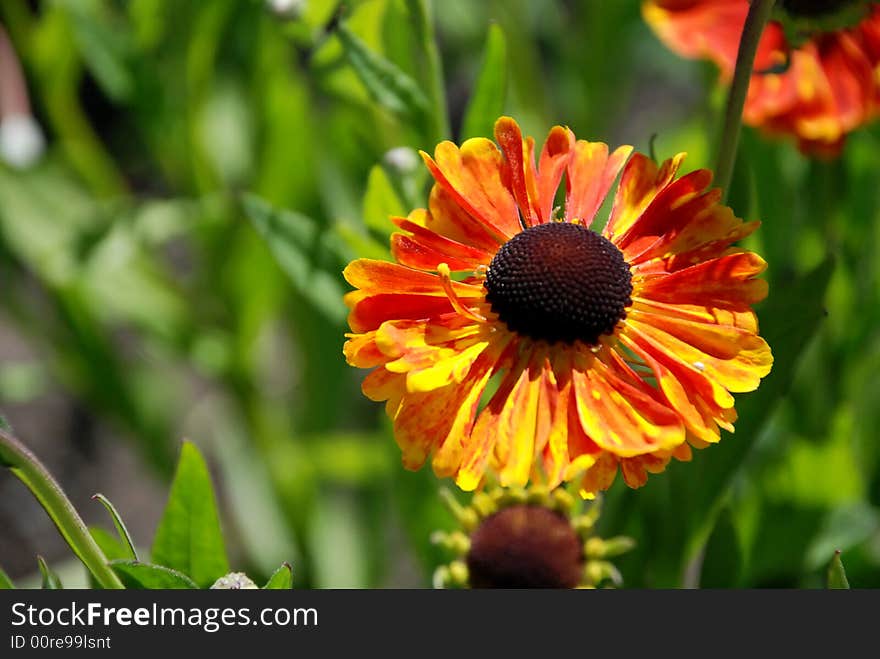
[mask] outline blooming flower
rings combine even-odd
[[[430,455],[436,475],[455,478],[462,490],[476,489],[489,467],[502,485],[524,485],[531,477],[550,486],[578,478],[584,496],[609,487],[620,467],[629,486],[642,486],[649,472],[662,472],[671,457],[690,459],[689,444],[700,447],[719,441],[720,427],[732,431],[736,415],[732,393],[754,390],[771,368],[772,356],[749,305],[766,297],[767,282],[756,278],[767,266],[758,255],[730,245],[755,231],[758,222],[745,223],[719,203],[720,191],[709,189],[711,173],[702,169],[677,178],[684,153],[659,165],[625,146],[611,152],[605,144],[577,140],[567,127],[552,128],[535,166],[533,139],[523,139],[517,122],[504,116],[494,126],[498,145],[484,138],[439,143],[433,157],[421,154],[435,181],[427,207],[393,220],[401,230],[390,239],[396,263],[365,259],[354,260],[343,273],[355,290],[346,295],[351,329],[344,351],[350,365],[375,369],[363,380],[363,392],[374,401],[385,401],[406,468],[419,469]],[[608,222],[600,234],[589,229],[622,169]],[[563,174],[566,179],[563,210],[554,208]]]
[[[744,122],[772,133],[796,135],[802,152],[832,156],[839,152],[847,134],[875,117],[880,105],[880,4],[849,0],[788,0],[777,3],[779,8],[761,36],[743,115]],[[643,3],[644,17],[668,48],[685,57],[711,59],[720,67],[722,80],[729,82],[733,76],[740,38],[749,8],[749,0],[649,0]]]

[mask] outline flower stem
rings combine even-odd
[[[32,452],[28,449],[15,437],[4,429],[0,427],[0,465],[7,466],[31,491],[45,509],[72,550],[91,573],[101,587],[108,589],[124,589],[123,585],[113,570],[109,567],[107,559],[92,537],[85,524],[57,482]]]
[[[739,138],[743,108],[745,103],[759,41],[773,8],[775,0],[752,0],[739,45],[733,81],[728,94],[716,169],[717,183],[722,190],[723,199],[726,199],[732,178]]]

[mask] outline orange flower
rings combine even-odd
[[[829,156],[838,154],[848,133],[872,120],[880,109],[880,8],[877,3],[799,0],[782,1],[776,15],[781,20],[770,20],[761,37],[743,115],[744,123],[761,128],[770,133],[795,135],[804,153]],[[645,18],[667,47],[686,58],[710,58],[720,67],[722,80],[729,82],[733,75],[740,37],[749,7],[749,0],[650,0],[642,4]],[[792,44],[791,31],[801,33],[804,25],[811,26],[809,37],[800,44]],[[863,19],[850,27],[842,27],[835,12],[846,12],[845,17],[856,16]],[[793,27],[786,34],[785,23]]]
[[[374,369],[363,381],[364,394],[385,404],[407,469],[419,469],[430,455],[436,475],[455,478],[462,490],[476,489],[490,467],[502,485],[523,485],[531,478],[551,486],[580,477],[584,496],[609,488],[619,467],[630,487],[642,486],[648,473],[662,472],[671,457],[690,459],[689,444],[701,447],[719,440],[719,427],[732,431],[736,413],[730,392],[753,391],[772,366],[770,348],[757,334],[757,321],[749,306],[766,297],[766,282],[755,278],[767,267],[759,255],[730,246],[756,229],[758,222],[744,223],[719,202],[720,190],[710,190],[711,172],[701,170],[676,178],[684,153],[658,166],[653,161],[622,146],[610,154],[607,145],[577,140],[569,128],[553,127],[534,166],[534,140],[523,139],[517,122],[505,116],[497,121],[494,134],[501,149],[485,137],[438,145],[433,158],[421,153],[435,181],[428,207],[393,220],[402,231],[391,236],[395,263],[366,259],[352,261],[343,274],[357,290],[346,294],[351,330],[344,351],[350,365]],[[589,229],[622,168],[622,175],[608,222],[600,234]],[[564,211],[553,208],[563,174],[566,178]]]

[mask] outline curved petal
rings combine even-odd
[[[484,138],[472,138],[463,143],[460,149],[451,142],[442,142],[436,147],[433,159],[422,151],[422,157],[438,185],[442,186],[460,208],[478,220],[495,234],[507,239],[521,230],[516,202],[505,184],[503,174],[505,163],[501,153],[491,140]]]
[[[608,452],[602,452],[597,457],[593,464],[583,473],[579,487],[581,496],[588,499],[594,499],[597,492],[608,490],[613,483],[618,471],[618,457]]]
[[[618,175],[632,152],[632,146],[621,146],[609,155],[608,146],[602,143],[579,140],[575,144],[573,153],[567,167],[565,218],[569,222],[577,220],[586,226],[590,225]]]
[[[623,170],[614,201],[609,221],[601,234],[617,245],[618,240],[627,233],[643,212],[654,199],[673,179],[685,157],[683,152],[665,161],[659,167],[648,157],[637,152],[629,160]]]
[[[422,466],[431,452],[435,452],[433,465],[438,476],[451,476],[457,471],[463,444],[471,429],[480,397],[496,365],[497,356],[494,351],[488,350],[482,352],[461,382],[427,392],[405,392],[393,421],[395,438],[403,453],[404,468],[415,470]]]
[[[663,448],[671,448],[685,441],[684,429],[681,421],[675,412],[653,398],[649,393],[623,381],[596,358],[588,358],[589,362],[582,367],[576,366],[572,373],[578,416],[584,432],[601,448],[616,455],[626,457],[647,453]]]
[[[527,226],[534,226],[542,222],[539,216],[540,203],[538,197],[537,178],[533,156],[534,145],[532,140],[524,140],[518,125],[511,117],[501,117],[495,123],[495,137],[505,156],[504,176]]]
[[[460,242],[439,234],[427,227],[426,210],[414,211],[408,218],[392,217],[392,221],[408,234],[394,233],[391,238],[392,255],[402,265],[425,270],[436,271],[439,264],[445,262],[453,271],[472,270],[481,265],[488,265],[495,251],[489,251]]]
[[[672,273],[635,279],[633,297],[663,302],[702,305],[706,307],[734,308],[743,309],[766,298],[768,288],[767,281],[754,278],[766,269],[766,262],[754,252],[737,252],[682,269]]]

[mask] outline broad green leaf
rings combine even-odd
[[[257,196],[248,194],[243,197],[244,208],[259,233],[268,245],[278,263],[288,276],[297,291],[329,319],[335,322],[342,322],[345,317],[345,307],[342,302],[343,290],[340,277],[316,266],[315,260],[323,255],[327,259],[326,243],[317,224],[313,219],[298,213],[276,209]]]
[[[400,70],[395,64],[373,51],[343,23],[338,26],[337,34],[343,46],[346,57],[352,69],[364,85],[370,95],[381,107],[402,117],[412,120],[417,127],[425,129],[430,104],[426,95],[413,79]]]
[[[0,590],[10,590],[15,589],[15,585],[5,571],[0,567]]]
[[[264,589],[292,589],[293,585],[292,568],[289,563],[284,562],[272,575],[263,588]]]
[[[838,549],[834,554],[828,568],[827,574],[826,583],[828,589],[849,589],[850,587],[840,556],[841,553]]]
[[[59,578],[48,566],[42,556],[38,556],[38,564],[42,579],[40,588],[53,590],[58,589],[64,589]]]
[[[179,571],[162,566],[148,563],[143,563],[126,559],[109,561],[111,566],[128,589],[145,589],[149,590],[172,589],[198,589],[198,585],[191,579]]]
[[[475,82],[470,100],[464,116],[461,136],[462,140],[472,137],[492,137],[495,120],[504,113],[507,85],[507,47],[504,32],[498,24],[491,24],[488,30],[482,64],[479,76]]]
[[[120,515],[111,502],[101,493],[93,495],[92,499],[97,500],[106,508],[112,519],[120,539],[126,546],[127,557],[137,561],[138,557],[129,533]]]
[[[771,289],[767,303],[760,312],[761,334],[770,345],[775,358],[772,372],[764,379],[756,392],[738,396],[737,402],[738,418],[735,435],[724,437],[720,443],[696,454],[693,465],[686,465],[688,483],[677,482],[683,492],[687,492],[690,505],[689,558],[705,543],[735,477],[776,406],[791,386],[802,352],[818,329],[825,315],[824,298],[834,266],[833,260],[829,258],[814,270],[804,276]]]
[[[229,568],[213,489],[206,463],[196,446],[190,442],[183,442],[179,461],[167,504],[156,533],[152,550],[152,562],[186,574],[201,587],[208,587],[218,578],[229,572]]]

